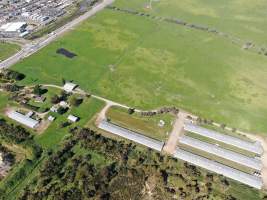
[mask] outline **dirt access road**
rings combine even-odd
[[[173,154],[175,151],[177,147],[178,139],[179,141],[179,136],[183,133],[184,127],[184,123],[188,114],[184,112],[180,111],[177,115],[177,117],[173,126],[173,129],[166,143],[163,148],[164,151],[170,154]]]

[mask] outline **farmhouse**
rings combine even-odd
[[[65,84],[63,88],[66,92],[71,92],[79,85],[69,82],[65,83]]]
[[[69,115],[68,118],[69,121],[73,122],[77,122],[79,119],[79,118],[73,115]]]
[[[39,121],[38,121],[27,116],[15,111],[11,111],[7,113],[7,116],[12,119],[26,126],[34,129],[35,128],[39,125]]]

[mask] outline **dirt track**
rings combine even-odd
[[[254,135],[247,133],[243,133],[245,132],[237,131],[240,133],[247,136],[249,138],[256,141],[260,141],[262,146],[264,150],[264,152],[261,158],[263,164],[263,168],[261,172],[262,174],[262,178],[264,185],[264,189],[267,189],[267,138],[262,136]]]
[[[182,134],[183,130],[184,121],[185,121],[187,114],[183,112],[179,112],[179,114],[178,114],[175,122],[173,126],[173,129],[169,137],[167,142],[166,143],[163,148],[164,151],[170,154],[173,154],[177,146],[177,143],[179,139],[179,136]]]

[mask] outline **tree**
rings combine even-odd
[[[82,98],[78,98],[73,96],[70,100],[70,104],[73,106],[78,107],[83,101],[83,99]]]
[[[68,108],[60,107],[59,107],[57,111],[60,115],[61,115],[67,112]]]
[[[64,91],[62,91],[60,96],[60,100],[63,101],[67,101],[69,94]]]
[[[58,95],[54,95],[51,99],[51,103],[54,104],[56,104],[60,102],[61,100],[59,96]]]
[[[10,80],[14,80],[19,81],[25,78],[25,75],[16,71],[11,70],[7,69],[6,68],[3,72],[3,74],[4,78]]]
[[[40,85],[36,85],[33,90],[33,93],[39,96],[40,96],[46,93],[47,91],[47,89],[43,89]]]
[[[135,108],[129,108],[128,110],[128,114],[130,114],[130,115],[134,113],[135,112]]]
[[[4,87],[5,90],[9,92],[14,92],[19,91],[22,87],[23,86],[19,86],[15,84],[6,84]]]
[[[68,122],[64,122],[60,124],[60,128],[64,128],[70,125],[70,123]]]
[[[63,77],[62,80],[62,84],[65,85],[66,81]]]

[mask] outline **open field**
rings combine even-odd
[[[123,0],[119,1],[116,1],[114,5],[121,8],[130,8],[153,15],[163,17],[173,17],[187,22],[210,27],[222,32],[227,33],[239,38],[245,42],[253,42],[266,48],[267,44],[265,36],[267,29],[265,25],[265,19],[267,15],[265,11],[267,8],[266,2],[262,0],[256,2],[252,2],[248,0],[227,0],[223,1],[203,0],[196,1],[192,0],[176,1],[165,1],[161,0],[157,1],[152,1],[152,9],[148,9],[147,7],[149,0],[140,0],[132,1]]]
[[[94,93],[131,106],[145,109],[149,109],[166,105],[174,105],[185,109],[206,118],[212,119],[219,122],[226,123],[237,128],[262,133],[266,130],[267,110],[265,103],[267,99],[266,84],[267,80],[266,57],[245,51],[224,39],[207,33],[141,17],[110,10],[105,10],[92,19],[85,22],[76,29],[34,55],[15,65],[15,69],[28,75],[22,84],[44,83],[53,84],[60,84],[62,78],[75,81],[84,89]],[[79,55],[72,59],[56,54],[57,48],[64,48]],[[249,6],[250,2],[244,5]]]
[[[16,53],[16,52],[20,50],[20,47],[18,45],[9,43],[1,42],[0,40],[0,61],[5,59]]]
[[[136,132],[141,133],[149,137],[164,141],[167,139],[168,135],[167,133],[170,133],[172,129],[172,121],[173,123],[175,117],[169,114],[160,115],[156,116],[148,117],[142,117],[139,113],[135,113],[131,115],[128,114],[126,109],[124,109],[116,107],[111,107],[108,111],[106,115],[109,120],[113,123]],[[165,122],[165,126],[160,128],[158,124],[161,119]]]

